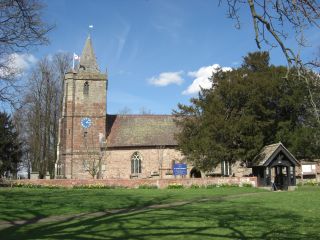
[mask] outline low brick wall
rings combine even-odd
[[[81,186],[82,185],[98,184],[107,186],[111,186],[131,188],[137,188],[142,185],[156,186],[159,188],[165,188],[172,184],[180,184],[185,187],[189,187],[192,185],[205,186],[209,185],[236,184],[234,185],[250,184],[254,187],[257,187],[257,177],[222,177],[220,178],[208,178],[200,179],[202,178],[176,179],[82,179],[42,179],[14,180],[15,183],[25,184],[44,185],[53,185],[65,187]]]

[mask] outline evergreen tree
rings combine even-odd
[[[223,160],[232,163],[239,160],[245,162],[252,161],[264,145],[282,141],[297,157],[306,158],[313,158],[319,155],[314,149],[318,149],[317,142],[317,125],[313,120],[312,109],[309,103],[307,88],[304,82],[297,77],[293,70],[288,79],[283,79],[282,76],[286,75],[287,68],[281,66],[277,67],[269,64],[269,54],[265,52],[254,52],[245,57],[241,67],[228,72],[219,71],[212,76],[211,80],[213,84],[211,89],[202,89],[198,97],[191,99],[191,106],[178,104],[178,110],[173,112],[177,117],[177,123],[181,130],[176,136],[181,151],[192,164],[202,170],[210,170]],[[312,91],[320,91],[315,83]]]
[[[18,170],[18,166],[21,160],[21,154],[22,156],[21,148],[21,144],[18,139],[18,134],[9,115],[4,112],[0,112],[0,177],[7,177],[11,176],[16,177]]]

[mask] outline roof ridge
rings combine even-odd
[[[280,142],[276,143],[273,143],[265,146],[279,145],[284,145]]]

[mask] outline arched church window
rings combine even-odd
[[[89,83],[86,81],[84,84],[83,89],[83,93],[84,95],[88,95],[89,93]]]
[[[139,152],[136,152],[132,155],[131,160],[131,172],[132,174],[136,174],[141,173],[141,162],[142,158]]]

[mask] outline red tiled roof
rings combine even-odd
[[[174,138],[174,134],[179,130],[173,120],[175,116],[169,115],[107,115],[107,147],[120,147],[143,146],[175,146],[178,144]]]

